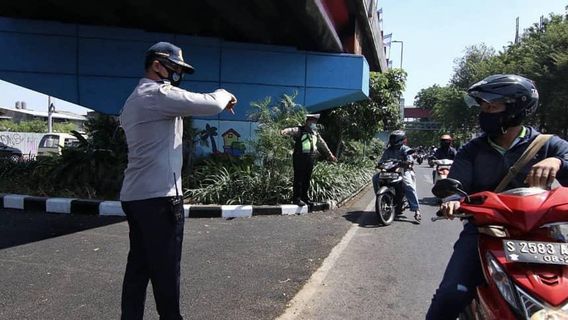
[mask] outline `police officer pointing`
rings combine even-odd
[[[185,73],[193,74],[194,68],[185,62],[180,48],[168,42],[159,42],[150,47],[146,52],[145,61],[145,74],[127,100],[121,112],[120,119],[121,125],[125,132],[128,148],[128,165],[124,173],[124,179],[120,196],[123,210],[126,215],[129,227],[130,248],[122,290],[122,319],[142,319],[148,282],[151,281],[157,309],[160,319],[182,319],[179,306],[180,290],[180,266],[184,221],[181,185],[183,117],[215,115],[226,109],[230,112],[238,100],[232,94],[222,89],[206,94],[189,92],[178,87]]]
[[[294,146],[293,157],[294,180],[293,185],[293,194],[292,203],[302,206],[311,204],[308,194],[309,187],[314,164],[314,159],[318,148],[323,151],[330,160],[337,161],[336,157],[332,154],[327,145],[317,131],[316,124],[320,116],[319,114],[308,114],[304,125],[295,127],[286,128],[281,131],[282,135],[293,137],[295,142]]]

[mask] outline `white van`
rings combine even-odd
[[[39,143],[37,152],[37,156],[41,156],[60,155],[62,147],[74,146],[78,144],[79,140],[74,136],[70,134],[64,133],[48,133],[43,136]]]

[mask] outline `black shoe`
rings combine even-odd
[[[305,206],[306,204],[305,202],[300,199],[296,199],[298,200],[293,201],[293,204],[297,205],[301,207]]]
[[[308,199],[302,199],[303,202],[309,206],[313,206],[315,203]]]

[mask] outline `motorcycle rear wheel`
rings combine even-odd
[[[376,199],[375,208],[378,219],[380,223],[386,226],[390,225],[394,221],[395,215],[395,204],[394,197],[391,193],[388,192],[377,195]]]

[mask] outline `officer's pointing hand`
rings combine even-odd
[[[234,110],[233,109],[237,102],[237,98],[233,95],[231,95],[231,99],[230,100],[226,106],[225,109],[226,109],[233,114],[234,114]]]

